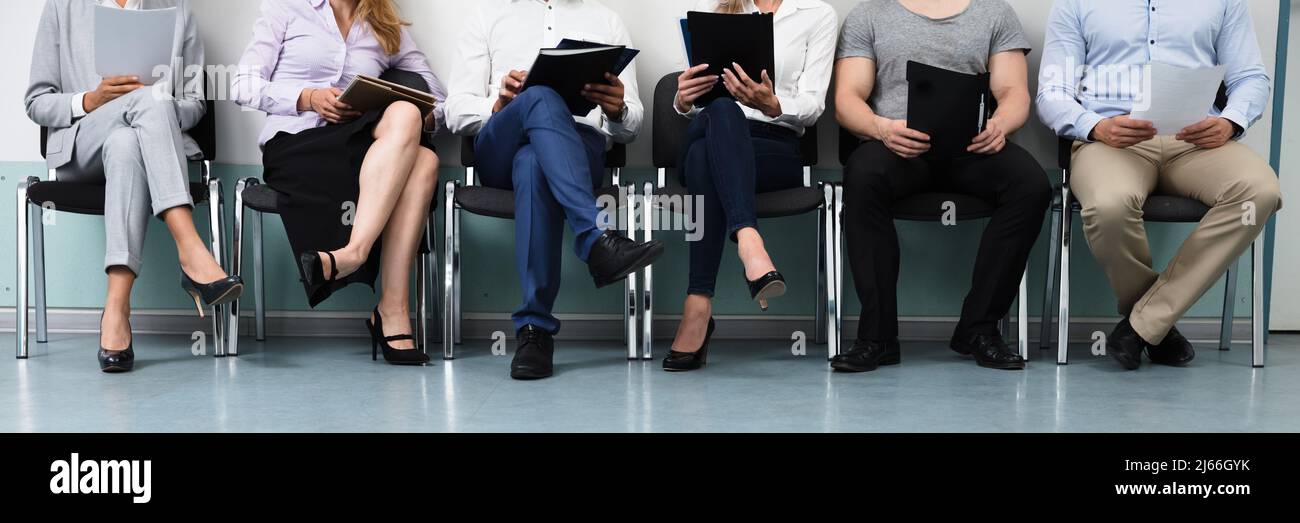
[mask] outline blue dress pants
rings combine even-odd
[[[585,262],[592,247],[603,232],[597,226],[598,211],[594,191],[603,178],[606,138],[596,130],[576,122],[562,99],[553,89],[533,86],[522,93],[502,110],[491,117],[475,139],[475,152],[483,186],[515,191],[515,256],[524,302],[512,316],[516,330],[530,325],[553,334],[560,330],[560,322],[551,313],[561,282],[563,227],[566,220],[575,235],[575,254]]]

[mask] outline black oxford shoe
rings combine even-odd
[[[1007,344],[1000,334],[975,333],[977,334],[955,335],[950,344],[950,348],[959,354],[972,356],[980,367],[1004,370],[1021,370],[1025,368],[1025,361],[1018,351]]]
[[[553,364],[554,342],[551,334],[531,325],[527,325],[517,332],[517,349],[511,364],[511,378],[518,380],[533,380],[546,378],[553,375]]]
[[[657,240],[643,243],[639,243],[607,231],[598,240],[593,246],[588,257],[589,271],[597,287],[604,287],[623,280],[630,274],[651,264],[663,254],[664,248],[662,242]]]
[[[1172,328],[1160,344],[1154,346],[1148,345],[1146,349],[1147,354],[1152,363],[1178,367],[1187,366],[1195,357],[1195,352],[1192,345],[1176,328]]]
[[[897,337],[884,342],[874,341],[856,341],[850,350],[842,354],[834,356],[831,361],[831,366],[835,371],[856,373],[873,371],[881,366],[896,365],[901,362],[900,344]]]
[[[1140,367],[1143,353],[1150,345],[1133,329],[1128,319],[1128,317],[1120,321],[1107,339],[1107,353],[1127,370],[1136,370]]]

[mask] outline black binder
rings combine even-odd
[[[559,48],[541,50],[528,74],[525,84],[521,92],[535,86],[550,87],[563,97],[572,114],[576,116],[586,116],[598,105],[583,98],[581,89],[588,84],[608,84],[604,76],[608,72],[618,76],[639,51],[621,46],[611,46],[566,40]]]
[[[974,138],[984,130],[987,120],[993,113],[996,104],[990,90],[988,73],[974,75],[956,72],[912,61],[907,62],[908,99],[908,127],[929,135],[931,139],[931,150],[926,154],[944,158],[953,158],[972,154],[966,151]]]
[[[688,13],[687,21],[683,29],[689,50],[689,60],[692,66],[707,63],[710,67],[700,76],[721,75],[725,69],[731,69],[733,61],[740,65],[753,80],[761,82],[761,72],[766,70],[771,77],[776,77],[772,14],[722,14],[692,11]],[[695,101],[695,106],[702,107],[719,98],[731,96],[720,79],[713,89]]]

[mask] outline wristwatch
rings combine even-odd
[[[628,114],[629,110],[628,105],[624,103],[620,111],[616,117],[610,119],[617,123],[622,123],[626,118]]]

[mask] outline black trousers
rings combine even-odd
[[[1007,314],[1016,297],[1020,280],[1052,199],[1052,188],[1043,168],[1027,151],[1011,143],[995,155],[976,155],[946,160],[925,158],[903,159],[876,140],[861,144],[849,160],[844,179],[844,223],[848,256],[861,306],[858,340],[883,341],[898,337],[897,285],[900,261],[899,242],[891,209],[896,202],[921,192],[948,192],[974,196],[996,208],[985,230],[976,259],[971,288],[963,304],[957,335],[997,333],[997,322]],[[953,252],[954,260],[963,255]]]

